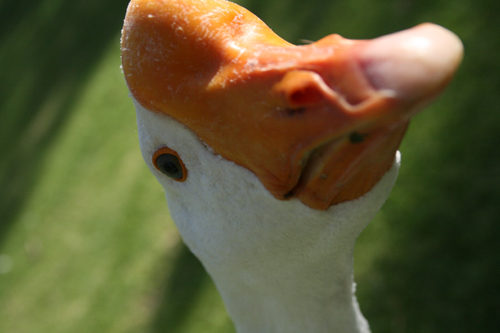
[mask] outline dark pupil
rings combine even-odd
[[[156,163],[160,171],[169,177],[173,179],[181,179],[183,176],[182,168],[179,160],[176,155],[170,154],[163,154],[157,157]]]

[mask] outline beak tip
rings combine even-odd
[[[463,44],[455,34],[444,28],[434,24],[426,23],[410,29],[375,39],[367,44],[361,51],[358,57],[366,76],[376,90],[391,90],[399,98],[406,100],[414,100],[424,97],[430,93],[440,90],[451,78],[456,71],[462,59],[463,53]]]

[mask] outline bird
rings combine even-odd
[[[353,250],[356,239],[385,202],[396,180],[401,158],[398,149],[411,118],[441,93],[457,71],[463,55],[463,45],[457,36],[443,27],[429,23],[370,40],[350,40],[334,34],[305,45],[293,45],[278,36],[256,16],[239,5],[223,0],[131,0],[127,10],[121,40],[122,68],[136,111],[140,149],[145,162],[164,189],[170,213],[185,243],[199,259],[213,280],[238,333],[295,332],[367,333],[371,330],[357,303],[353,273]]]

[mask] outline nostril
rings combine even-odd
[[[297,109],[317,106],[325,101],[325,96],[330,95],[330,90],[326,85],[321,77],[315,72],[303,70],[293,70],[286,73],[284,77],[273,87],[274,92],[283,98],[288,107],[292,109]]]
[[[311,86],[307,86],[292,92],[288,97],[288,101],[291,106],[304,106],[317,104],[319,102],[323,99],[323,97],[316,87]]]

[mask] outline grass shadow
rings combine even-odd
[[[118,34],[121,28],[128,0],[84,0],[68,1],[52,0],[40,1],[34,0],[28,1],[8,0],[2,2],[0,6],[0,97],[0,187],[1,191],[0,210],[0,244],[18,215],[37,180],[40,170],[40,163],[65,120],[95,64],[114,38],[118,44]]]
[[[182,242],[176,251],[177,256],[173,264],[174,268],[164,285],[164,291],[151,326],[151,332],[169,332],[173,333],[178,332],[184,323],[205,284],[209,279],[208,275],[200,262]]]

